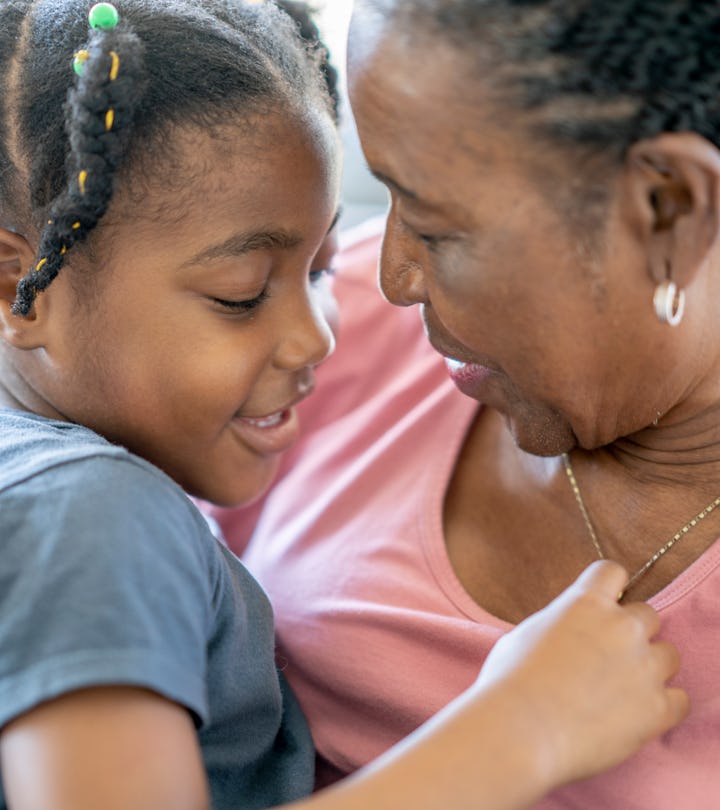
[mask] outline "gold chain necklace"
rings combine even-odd
[[[630,577],[624,589],[618,598],[621,599],[633,584],[645,574],[649,569],[685,535],[715,509],[720,505],[720,495],[683,526],[636,571]],[[607,559],[599,542],[576,480],[568,454],[564,453],[562,457],[566,474],[594,547],[600,559]]]

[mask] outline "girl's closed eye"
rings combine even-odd
[[[240,300],[235,301],[213,297],[210,300],[215,304],[227,311],[239,313],[245,313],[255,310],[269,298],[269,292],[265,289],[258,295],[250,299]]]

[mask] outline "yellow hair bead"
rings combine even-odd
[[[112,129],[114,121],[114,110],[110,109],[106,112],[105,119],[105,125],[106,131],[110,131]]]
[[[78,176],[78,183],[81,194],[85,194],[85,190],[86,190],[85,186],[88,175],[88,172],[85,170],[81,170]]]
[[[118,75],[120,62],[118,54],[114,51],[110,51],[110,55],[112,62],[109,77],[111,81],[114,81]]]
[[[54,220],[51,219],[47,220],[47,222],[48,225],[52,225]]]
[[[47,258],[42,258],[37,264],[35,268],[35,272],[39,272],[42,267],[47,263]]]
[[[72,224],[72,229],[78,229],[81,227],[81,223],[78,221],[77,221]]]
[[[60,255],[64,255],[67,251],[66,245],[65,247],[64,244],[61,248],[60,253]]]

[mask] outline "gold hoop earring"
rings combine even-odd
[[[677,286],[673,281],[666,280],[656,287],[653,298],[653,303],[658,320],[662,323],[666,323],[671,326],[677,326],[681,321],[684,313],[685,301],[685,294],[683,290],[678,290]]]

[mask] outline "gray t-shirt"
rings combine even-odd
[[[203,518],[180,488],[155,467],[84,428],[0,408],[0,726],[39,703],[75,689],[100,685],[133,685],[150,689],[186,707],[195,719],[199,741],[210,782],[214,810],[267,807],[307,795],[313,786],[313,748],[307,727],[293,696],[275,667],[272,611],[264,593],[235,557],[213,538]],[[0,787],[0,809],[7,807]]]

